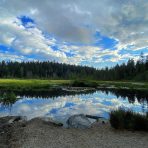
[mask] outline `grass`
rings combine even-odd
[[[42,89],[46,90],[52,88],[50,87],[59,86],[68,85],[70,82],[70,80],[45,80],[29,79],[24,80],[20,79],[0,79],[0,89],[5,90],[17,90],[22,89],[20,90],[25,89],[25,90],[34,89],[32,90],[36,89],[34,90],[38,89]]]
[[[148,83],[146,82],[140,82],[126,81],[96,81],[98,85],[98,86],[103,87],[108,87],[113,86],[119,89],[129,89],[144,90],[148,90]]]
[[[77,81],[71,80],[50,80],[32,79],[0,79],[0,90],[19,90],[19,89],[23,90],[23,89],[27,90],[31,89],[36,90],[40,89],[41,90],[47,90],[51,88],[61,86],[65,86],[82,87],[104,87],[104,88],[108,87],[113,86],[119,89],[125,89],[125,88],[141,90],[148,90],[148,83],[131,82],[113,81],[103,81],[85,80],[75,80]]]
[[[129,110],[127,111],[123,109],[117,109],[119,110],[111,111],[110,116],[110,122],[112,127],[116,129],[124,129],[131,130],[144,131],[148,131],[148,114],[144,115],[138,114],[140,113],[135,113]]]

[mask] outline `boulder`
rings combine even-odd
[[[12,126],[16,126],[15,125],[24,127],[25,125],[26,127],[27,117],[23,116],[7,116],[5,117],[1,117],[0,120],[0,132],[3,132],[4,129],[8,129],[7,130]]]
[[[90,128],[92,123],[90,121],[84,114],[77,114],[79,115],[74,115],[70,117],[69,118],[66,123],[67,123],[68,127],[71,128],[80,128],[81,129]]]
[[[12,116],[10,120],[9,119],[8,124],[11,124],[15,122],[22,122],[22,123],[27,121],[27,117],[25,116]]]
[[[47,123],[53,124],[55,126],[62,126],[64,125],[60,122],[56,121],[49,117],[40,117],[41,120]]]

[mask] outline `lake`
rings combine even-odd
[[[104,89],[100,89],[100,90],[84,92],[68,92],[60,90],[48,91],[40,91],[42,92],[36,91],[32,91],[14,92],[15,96],[18,98],[14,99],[9,99],[10,94],[5,98],[7,99],[1,99],[4,97],[1,97],[0,106],[0,117],[7,116],[19,116],[17,115],[25,116],[29,119],[28,120],[36,117],[45,116],[53,118],[55,120],[59,121],[63,123],[71,116],[75,114],[83,114],[94,115],[103,117],[107,119],[109,118],[109,113],[110,111],[121,107],[127,109],[133,110],[135,112],[144,113],[148,112],[148,92],[128,90]],[[0,92],[2,96],[6,96],[4,95],[11,93],[9,92]]]

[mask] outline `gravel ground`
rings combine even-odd
[[[148,148],[148,133],[144,132],[119,131],[112,129],[109,124],[99,124],[101,123],[94,124],[92,128],[83,130],[81,129],[66,129],[62,127],[59,127],[36,118],[32,120],[27,123],[16,123],[10,126],[1,128],[0,143],[0,148]]]

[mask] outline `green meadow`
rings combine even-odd
[[[147,90],[148,90],[148,83],[141,82],[117,81],[103,81],[85,80],[51,80],[33,79],[0,79],[0,89],[3,90],[23,90],[21,89],[30,90],[38,89],[41,90],[43,89],[47,90],[51,88],[58,87],[66,86],[83,87],[96,87],[110,88],[127,89]]]
[[[26,79],[0,79],[0,89],[5,90],[11,90],[28,89],[26,90],[33,89],[50,89],[51,87],[60,86],[66,85],[70,83],[72,81],[68,80],[45,80],[29,79],[24,80]]]

